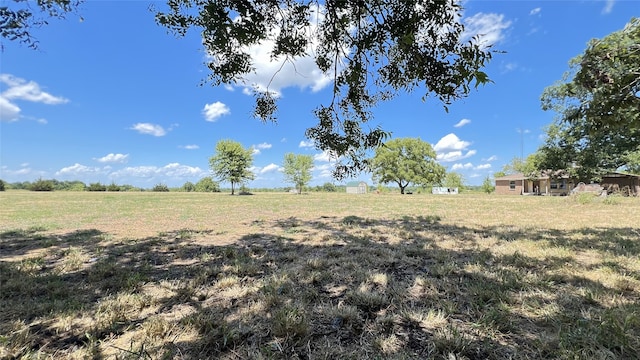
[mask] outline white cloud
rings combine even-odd
[[[256,155],[257,155],[261,153],[261,150],[268,149],[272,148],[272,144],[271,144],[264,142],[264,143],[253,145],[252,144],[253,154]]]
[[[280,166],[276,165],[278,164],[271,163],[262,168],[257,171],[259,174],[263,174],[280,170]]]
[[[471,144],[471,142],[460,140],[454,133],[450,133],[439,140],[434,147],[437,154],[436,159],[445,162],[452,162],[467,158],[476,154],[477,150],[471,150],[465,151]]]
[[[602,11],[603,14],[607,14],[611,13],[615,4],[616,0],[606,0],[605,6]]]
[[[530,15],[535,15],[540,13],[541,12],[541,8],[539,7],[532,9],[529,14]]]
[[[97,161],[103,163],[126,163],[128,160],[129,155],[127,154],[115,154],[111,153],[101,158],[93,158]]]
[[[337,161],[339,159],[334,155],[329,152],[329,151],[323,151],[322,153],[318,153],[313,156],[314,161],[325,162]]]
[[[490,156],[489,158],[485,159],[483,159],[483,161],[490,162],[497,160],[497,156],[495,155]]]
[[[242,91],[251,93],[254,87],[262,91],[268,90],[272,92],[277,96],[280,96],[282,89],[289,87],[297,87],[301,89],[310,88],[312,92],[316,92],[327,86],[331,80],[327,75],[323,73],[318,69],[314,59],[310,56],[295,59],[294,62],[280,58],[271,60],[271,51],[274,43],[271,41],[267,41],[258,46],[252,48],[249,52],[253,59],[256,71],[246,76],[246,81],[251,87],[245,86]],[[309,56],[312,50],[310,48],[308,52]]]
[[[444,162],[449,162],[458,161],[472,156],[476,154],[478,152],[475,150],[470,150],[465,153],[461,151],[452,151],[444,153],[438,153],[436,159],[441,161]]]
[[[193,167],[185,165],[182,165],[178,163],[170,163],[160,169],[160,172],[170,177],[184,177],[197,176],[207,173],[198,167]]]
[[[169,179],[196,178],[205,176],[209,173],[197,167],[193,167],[176,163],[171,163],[162,167],[152,166],[127,167],[111,173],[111,177],[122,178],[129,178],[131,177],[136,178],[157,179],[157,181],[165,181],[168,177]]]
[[[195,144],[192,144],[188,145],[181,146],[179,147],[187,150],[194,150],[199,149],[199,146]]]
[[[504,31],[508,29],[511,25],[511,21],[504,20],[504,14],[487,13],[478,13],[472,16],[464,18],[465,30],[462,37],[463,41],[468,40],[475,36],[478,36],[478,44],[487,47],[498,43],[504,39]]]
[[[41,90],[40,86],[36,83],[32,81],[27,82],[26,80],[15,77],[9,74],[0,74],[0,81],[6,84],[9,88],[2,93],[2,97],[12,100],[22,100],[47,104],[52,105],[66,103],[70,100],[62,97],[55,96]]]
[[[12,103],[7,99],[0,94],[0,121],[15,121],[19,119],[21,110],[18,106]]]
[[[475,167],[475,170],[482,170],[489,169],[493,166],[492,165],[487,163],[488,164],[482,164]]]
[[[3,72],[0,76],[0,81],[9,87],[0,94],[0,121],[15,121],[19,119],[21,110],[19,106],[13,102],[19,100],[53,105],[67,103],[69,100],[63,97],[55,96],[43,91],[37,83],[19,78]]]
[[[325,163],[327,164],[315,165],[314,165],[313,169],[315,172],[319,172],[318,174],[313,177],[322,178],[330,178],[332,177],[332,173],[335,167],[335,165],[331,163]]]
[[[101,174],[106,172],[104,171],[109,169],[108,168],[92,167],[85,166],[78,163],[75,163],[74,165],[62,168],[55,173],[56,176],[83,176]]]
[[[221,116],[230,114],[230,109],[223,103],[218,101],[210,104],[205,104],[204,108],[202,111],[206,121],[214,122]]]
[[[137,131],[142,134],[147,134],[159,137],[166,135],[166,131],[165,130],[162,126],[154,124],[148,123],[136,123],[130,128]]]
[[[510,62],[502,65],[503,69],[503,73],[511,72],[519,68],[517,63]]]
[[[255,145],[253,146],[259,149],[268,149],[272,148],[272,144],[271,144],[264,142],[263,143]]]
[[[20,169],[16,170],[12,170],[5,166],[2,166],[1,171],[3,177],[6,176],[13,176],[26,175],[31,174],[33,170],[27,166],[29,165],[27,164],[23,164]]]
[[[517,127],[516,132],[522,134],[527,134],[531,132],[529,129],[523,129],[525,130],[518,128]]]
[[[452,166],[452,170],[456,170],[469,169],[473,167],[472,163],[467,163],[463,164],[459,163],[457,163]]]
[[[472,122],[468,119],[461,119],[459,122],[454,125],[454,127],[458,128],[466,125]]]
[[[304,141],[300,141],[299,146],[301,148],[314,148],[315,146],[313,142],[314,141],[308,141],[302,140]]]
[[[289,87],[297,87],[301,89],[309,89],[314,92],[321,90],[331,83],[332,78],[320,71],[315,62],[314,56],[318,46],[317,41],[313,40],[308,44],[306,52],[303,56],[290,59],[282,57],[271,58],[275,42],[271,39],[276,39],[277,33],[273,32],[269,34],[270,39],[245,50],[250,54],[253,63],[254,71],[245,75],[243,81],[237,83],[236,87],[241,87],[243,93],[249,95],[253,94],[255,89],[262,91],[268,90],[280,98],[282,89]],[[317,34],[319,30],[317,25],[321,22],[323,5],[311,9],[310,27],[301,30],[309,34]],[[209,54],[207,60],[215,63],[217,59]]]
[[[434,151],[457,150],[462,150],[467,148],[472,143],[465,141],[463,141],[457,137],[454,133],[451,133],[446,135],[438,141],[434,147]]]

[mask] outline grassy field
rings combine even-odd
[[[197,193],[117,193],[8,191],[0,193],[0,358],[193,359],[528,359],[637,359],[640,352],[640,198],[515,197],[462,194],[457,196],[312,194],[304,195],[261,193],[250,196]]]

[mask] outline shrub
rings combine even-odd
[[[113,181],[111,184],[107,186],[106,190],[109,191],[120,191],[120,187],[116,184]]]
[[[615,205],[620,204],[621,199],[621,195],[615,194],[613,195],[609,195],[604,198],[602,202],[607,205]]]
[[[583,192],[584,193],[579,193],[575,195],[574,196],[575,201],[581,204],[585,205],[591,203],[596,197],[597,196],[591,193]]]
[[[106,186],[101,184],[102,183],[96,182],[98,183],[92,183],[85,189],[88,191],[106,191]]]
[[[167,185],[163,184],[156,184],[152,189],[152,191],[157,192],[169,192],[169,189]]]
[[[481,186],[482,191],[488,194],[491,194],[495,189],[490,177],[487,176],[484,180]]]
[[[327,182],[322,185],[323,191],[330,192],[336,192],[337,190],[337,188],[333,183]]]
[[[219,184],[216,182],[210,177],[205,177],[198,181],[195,186],[195,191],[200,192],[220,192]]]
[[[84,191],[86,190],[86,186],[85,184],[81,182],[76,182],[78,183],[75,183],[71,186],[70,186],[68,190],[71,191]]]
[[[191,192],[195,191],[196,188],[194,184],[188,181],[186,182],[185,182],[181,189],[183,191],[187,192]]]
[[[0,191],[5,191],[5,183],[4,181],[0,179]]]
[[[54,189],[54,185],[52,181],[50,180],[44,180],[40,178],[35,182],[31,185],[30,190],[35,191],[53,191]]]
[[[253,195],[250,191],[250,190],[247,186],[243,184],[240,188],[239,191],[239,195]]]

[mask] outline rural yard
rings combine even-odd
[[[636,359],[640,350],[640,202],[639,198],[531,197],[476,194],[427,195],[316,193],[298,195],[260,192],[250,196],[231,196],[227,193],[79,192],[33,192],[12,190],[0,194],[0,358],[105,359],[431,359]]]

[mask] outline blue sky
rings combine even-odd
[[[251,187],[287,187],[279,170],[286,152],[314,155],[313,185],[331,182],[332,160],[313,147],[304,136],[305,129],[314,125],[313,108],[330,99],[329,81],[308,60],[296,64],[297,71],[281,71],[272,84],[281,94],[277,124],[263,124],[251,117],[253,99],[242,86],[226,87],[199,86],[207,78],[206,59],[197,31],[178,39],[155,23],[149,4],[162,8],[163,2],[139,1],[89,1],[81,7],[82,20],[74,15],[33,32],[41,44],[37,52],[21,45],[4,41],[0,69],[0,178],[8,182],[33,181],[39,178],[125,184],[149,188],[158,183],[176,186],[210,175],[208,161],[219,139],[232,139],[254,149],[254,171],[257,179],[247,184]],[[640,4],[636,0],[550,1],[512,1],[465,0],[464,21],[470,34],[484,34],[483,40],[505,53],[496,54],[486,71],[494,82],[473,92],[450,107],[448,114],[435,97],[421,102],[422,93],[404,94],[375,108],[371,126],[380,125],[395,137],[419,137],[435,146],[440,164],[463,175],[467,184],[476,185],[512,159],[535,151],[542,141],[544,127],[553,121],[555,114],[541,111],[539,98],[544,88],[561,79],[571,58],[583,52],[588,41],[621,29],[631,18],[640,16]],[[274,73],[275,64],[268,64],[263,49],[255,49],[258,73],[248,80],[263,85]],[[370,182],[371,175],[364,173],[358,178]]]

